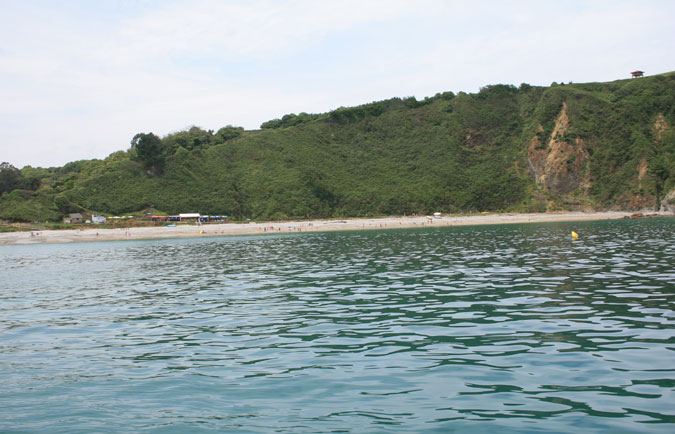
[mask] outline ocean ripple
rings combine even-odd
[[[675,224],[669,219],[657,220],[515,225],[95,243],[62,245],[8,246],[0,248],[0,431],[55,432],[114,431],[147,432],[224,431],[247,432],[361,432],[480,431],[529,432],[612,431],[673,432],[675,379]],[[579,240],[569,238],[571,228],[582,234]]]

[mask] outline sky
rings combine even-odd
[[[255,130],[264,122],[291,113],[318,113],[395,97],[426,97],[441,92],[476,92],[486,84],[528,84],[549,86],[552,82],[596,82],[628,78],[636,68],[650,75],[675,70],[675,2],[654,0],[558,1],[348,0],[128,0],[74,1],[0,0],[0,159],[16,166],[51,167],[82,159],[101,159],[116,151],[127,150],[135,133],[152,132],[161,136],[194,126],[216,130],[229,124]]]

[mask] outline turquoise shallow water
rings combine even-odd
[[[661,220],[517,225],[147,241],[0,247],[0,432],[442,432],[674,432],[675,424],[675,220]],[[582,235],[576,242],[569,237],[572,228]]]

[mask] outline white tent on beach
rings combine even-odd
[[[199,221],[199,220],[201,216],[199,213],[180,213],[179,216],[181,222],[186,221]]]

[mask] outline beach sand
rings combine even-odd
[[[485,214],[465,216],[444,216],[435,218],[430,216],[405,217],[361,218],[338,220],[311,220],[276,222],[261,222],[191,225],[178,225],[174,227],[161,226],[108,229],[96,229],[50,230],[35,232],[18,232],[0,233],[0,245],[21,245],[32,244],[154,239],[264,234],[356,230],[363,230],[432,227],[499,224],[538,222],[566,222],[622,219],[631,212],[578,212],[515,214]],[[672,217],[672,213],[658,213],[659,216]]]

